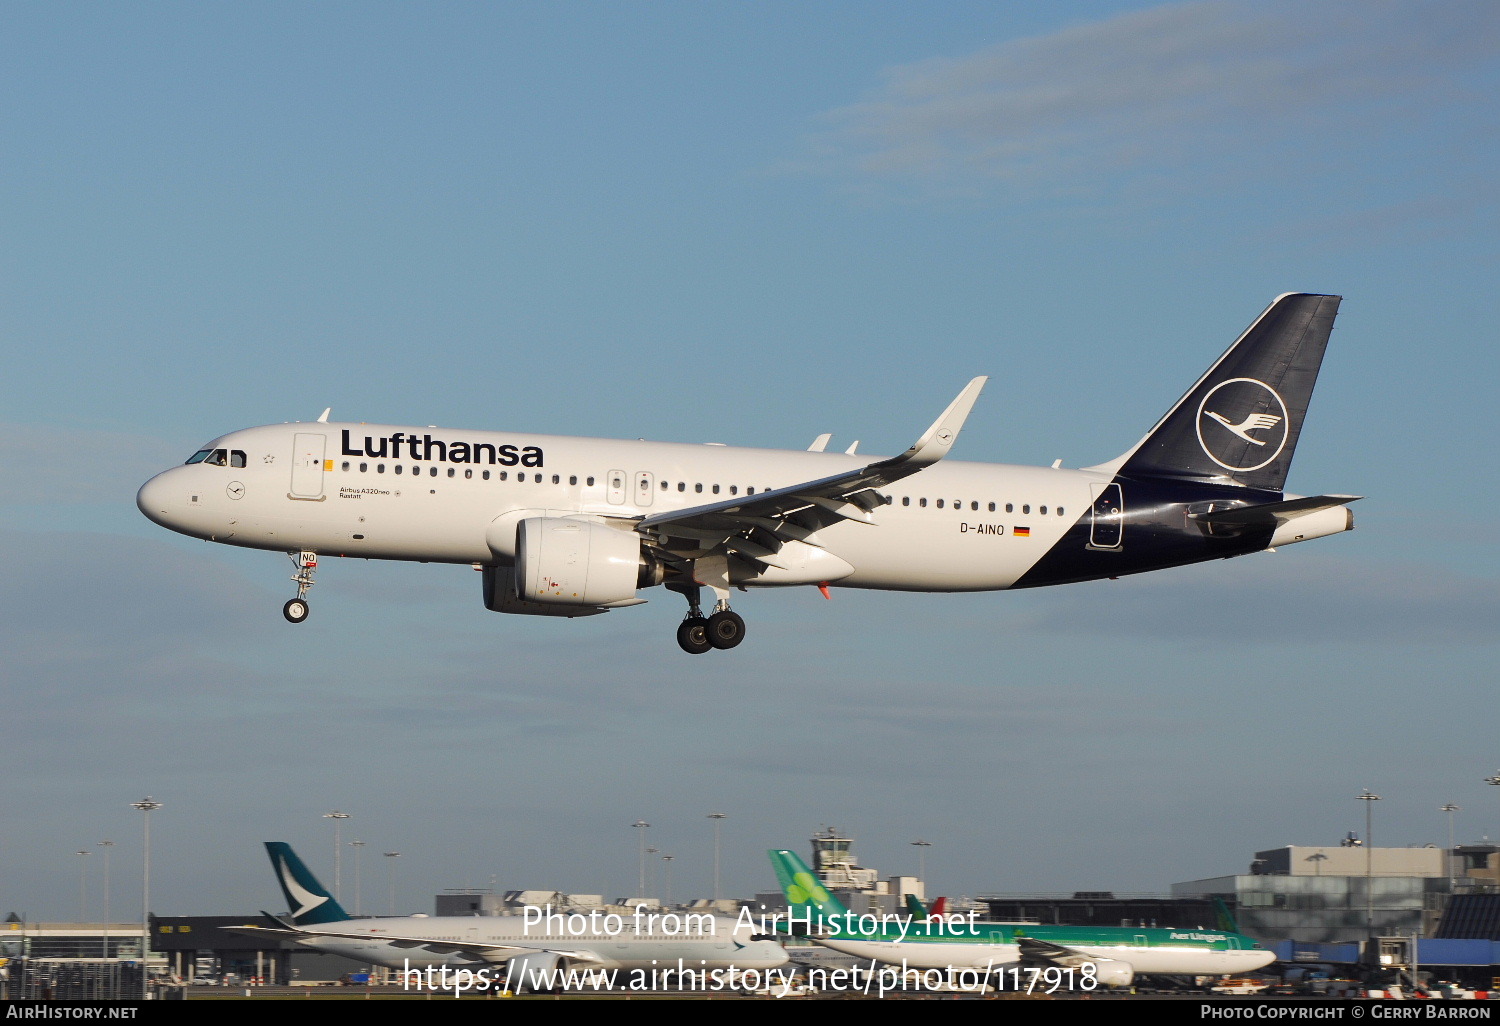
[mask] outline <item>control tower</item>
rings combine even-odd
[[[853,840],[832,828],[823,828],[811,838],[812,854],[811,865],[825,886],[831,890],[875,891],[879,871],[859,866],[852,850]]]

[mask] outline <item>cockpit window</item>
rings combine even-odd
[[[212,449],[198,451],[186,461],[186,465],[201,463],[223,467],[244,468],[247,464],[247,454],[241,450]]]

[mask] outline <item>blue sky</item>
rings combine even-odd
[[[400,852],[398,905],[418,912],[441,887],[487,885],[626,894],[636,880],[637,818],[671,863],[676,897],[711,891],[713,811],[724,811],[725,890],[743,895],[772,885],[764,853],[833,823],[885,874],[914,871],[920,837],[937,891],[1147,891],[1243,868],[1256,848],[1330,842],[1364,826],[1359,790],[1377,790],[1376,843],[1444,843],[1451,800],[1460,841],[1500,836],[1493,686],[1499,632],[1495,503],[1497,61],[1500,9],[1478,3],[657,3],[8,4],[0,52],[4,113],[0,326],[3,745],[9,785],[0,799],[0,911],[68,919],[79,912],[79,849],[112,838],[115,912],[136,900],[141,796],[155,795],[155,908],[173,914],[251,911],[279,902],[257,842],[288,839],[329,872],[334,807],[353,813],[343,837]],[[803,448],[823,430],[874,453],[903,449],[972,374],[993,375],[958,449],[962,459],[1087,465],[1130,446],[1276,293],[1330,291],[1346,297],[1289,483],[1295,491],[1363,493],[1354,534],[1213,566],[1017,595],[749,594],[738,604],[751,633],[733,655],[689,659],[672,645],[678,599],[560,624],[487,613],[467,568],[327,561],[306,625],[282,622],[289,563],[163,533],[134,508],[138,484],[225,430],[318,415],[357,420]],[[363,869],[370,908],[386,881],[371,855]],[[98,858],[89,870],[89,912],[102,912]]]

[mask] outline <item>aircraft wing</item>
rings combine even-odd
[[[1079,966],[1086,962],[1097,963],[1099,958],[1056,943],[1022,935],[1016,938],[1022,959],[1066,967]]]
[[[656,541],[667,557],[693,558],[721,550],[745,560],[776,566],[775,553],[788,541],[810,542],[808,537],[820,529],[845,520],[874,525],[873,511],[885,502],[877,490],[909,476],[942,459],[950,449],[988,378],[983,376],[972,379],[928,430],[904,453],[844,473],[755,494],[644,517],[635,525],[638,532]]]

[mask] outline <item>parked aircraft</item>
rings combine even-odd
[[[1269,964],[1276,957],[1248,936],[1224,930],[1054,926],[978,922],[963,915],[950,915],[941,920],[919,919],[909,914],[883,917],[855,917],[793,851],[781,849],[768,852],[786,897],[793,924],[811,924],[806,936],[818,943],[845,954],[908,968],[971,969],[1004,973],[1012,969],[1051,968],[1075,970],[1075,981],[1111,987],[1129,986],[1137,974],[1223,975],[1248,973]]]
[[[287,621],[302,622],[320,555],[467,564],[482,572],[484,605],[502,613],[579,617],[644,603],[638,592],[662,584],[688,601],[676,640],[690,654],[735,647],[744,638],[744,620],[729,607],[733,589],[806,586],[949,593],[1024,588],[1108,578],[1254,552],[1352,529],[1351,495],[1296,496],[1283,488],[1340,299],[1336,296],[1289,294],[1278,297],[1142,439],[1115,460],[1078,470],[944,461],[987,379],[975,377],[915,444],[899,456],[877,459],[826,452],[827,435],[800,451],[329,422],[282,424],[231,432],[203,445],[181,466],[159,473],[139,489],[138,506],[155,523],[196,538],[289,553],[298,592],[282,609]],[[700,601],[706,587],[715,601],[706,614]]]
[[[285,842],[264,843],[291,912],[273,928],[235,928],[247,933],[275,933],[306,947],[396,969],[417,970],[436,968],[487,970],[487,980],[511,982],[510,989],[521,990],[520,980],[559,979],[571,968],[636,969],[653,970],[682,963],[695,970],[772,968],[789,961],[780,943],[773,938],[753,935],[748,925],[729,918],[693,913],[674,913],[640,906],[634,914],[568,913],[547,908],[528,909],[524,915],[444,917],[352,918]]]

